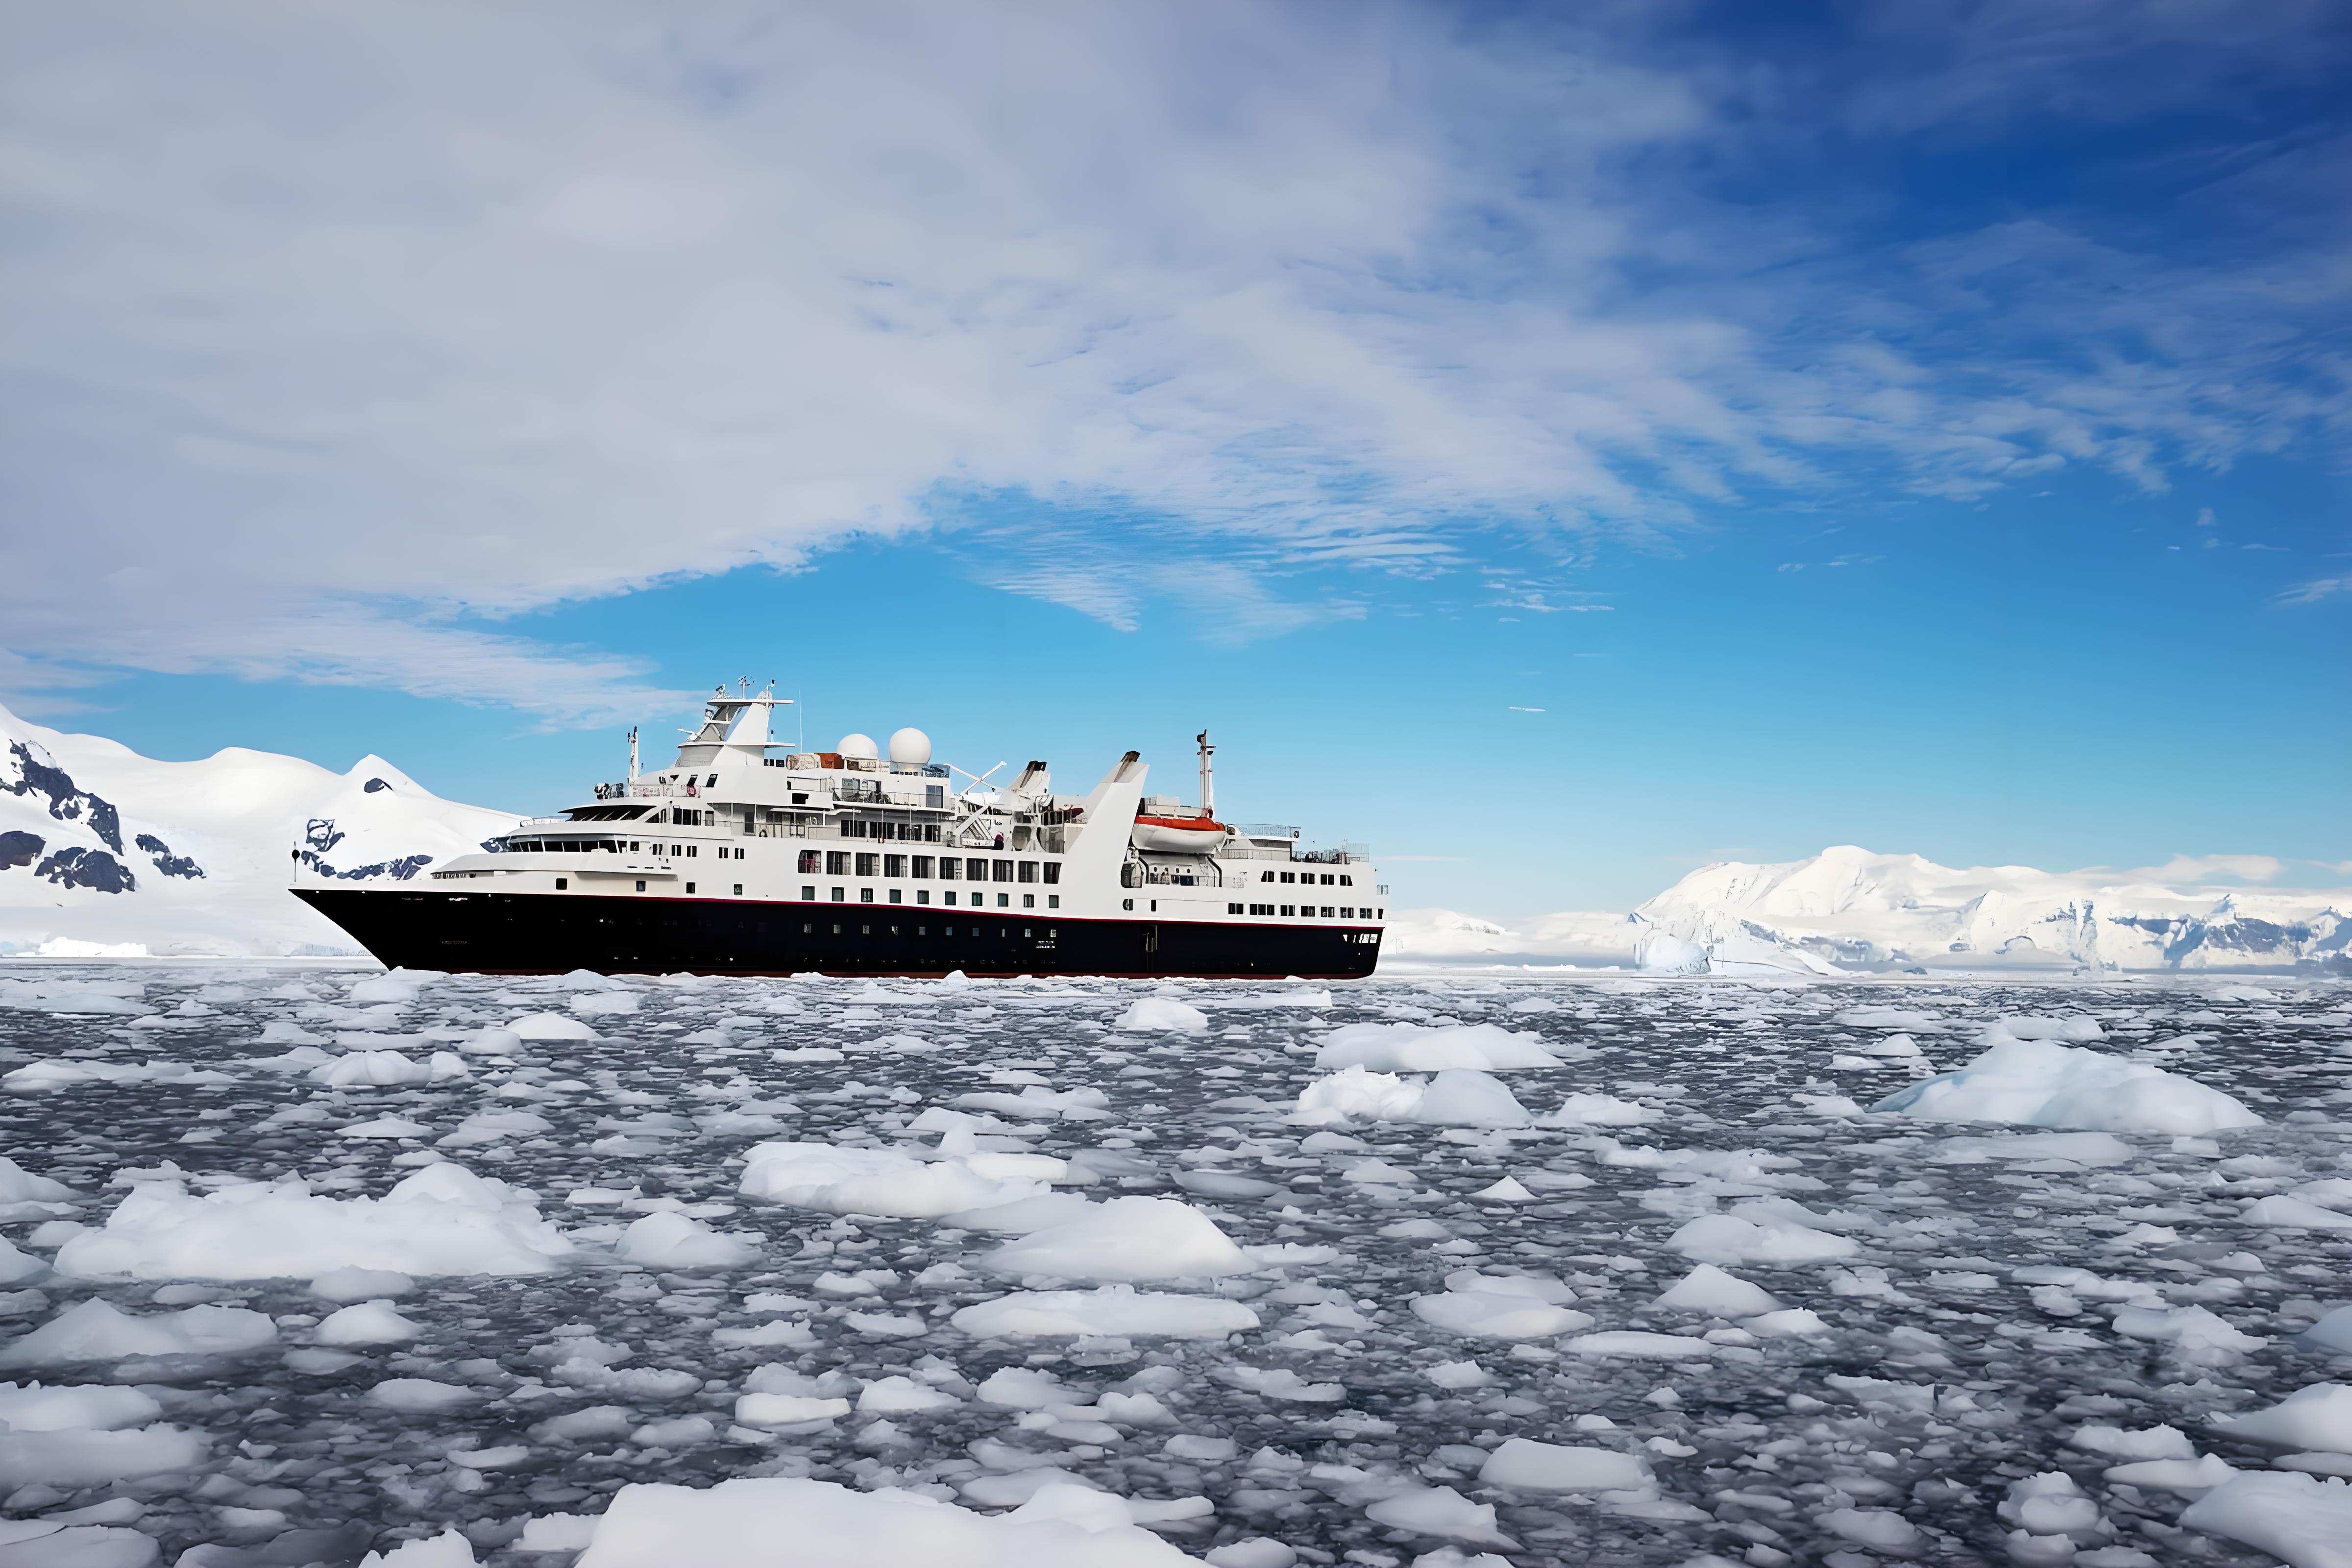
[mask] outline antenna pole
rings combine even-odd
[[[1209,742],[1208,732],[1205,729],[1195,737],[1199,751],[1200,799],[1203,813],[1213,816],[1213,754],[1215,748]]]
[[[629,758],[628,777],[631,784],[635,784],[639,774],[638,729],[633,726],[628,734],[629,749]]]

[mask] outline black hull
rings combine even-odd
[[[1372,973],[1381,950],[1375,928],[1300,924],[1087,920],[910,907],[617,897],[574,893],[514,894],[302,887],[293,889],[389,967],[501,973],[613,973],[738,974],[940,975],[1087,974],[1154,977],[1360,978]]]

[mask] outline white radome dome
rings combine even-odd
[[[836,744],[836,752],[844,757],[866,760],[877,760],[879,754],[876,742],[871,737],[860,732],[853,732],[843,737]]]
[[[932,745],[929,738],[923,731],[911,727],[904,727],[892,733],[888,742],[888,759],[893,764],[919,767],[928,764],[932,758]]]

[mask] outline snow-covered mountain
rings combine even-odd
[[[79,953],[99,947],[165,953],[252,955],[358,952],[351,939],[286,890],[298,851],[316,872],[355,880],[406,879],[435,861],[471,850],[517,820],[512,815],[441,800],[373,754],[342,774],[293,757],[232,747],[196,763],[155,762],[108,739],[48,731],[0,709],[0,952]]]
[[[2352,891],[2281,892],[2158,885],[2098,871],[2053,873],[2022,866],[1951,869],[1913,855],[1882,855],[1838,846],[1802,860],[1775,864],[1722,863],[1700,868],[1626,915],[1560,913],[1504,926],[1444,910],[1407,911],[1385,944],[1391,957],[1448,960],[1518,958],[1713,973],[1938,970],[2177,971],[2241,969],[2352,972]]]

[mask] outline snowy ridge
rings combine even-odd
[[[0,952],[89,954],[95,950],[238,955],[356,954],[350,939],[285,890],[297,844],[314,871],[356,881],[404,879],[512,826],[512,815],[443,801],[373,754],[341,774],[295,757],[231,747],[196,763],[155,762],[107,739],[47,731],[0,709]]]
[[[1391,958],[1450,960],[1513,956],[1696,973],[1826,973],[1876,970],[2347,971],[2352,892],[2274,892],[2160,885],[2103,870],[2054,873],[2026,867],[1950,868],[1913,855],[1883,855],[1840,846],[1802,860],[1774,864],[1721,863],[1698,869],[1628,914],[1561,913],[1520,921],[1515,930],[1446,910],[1399,910],[1387,946]]]

